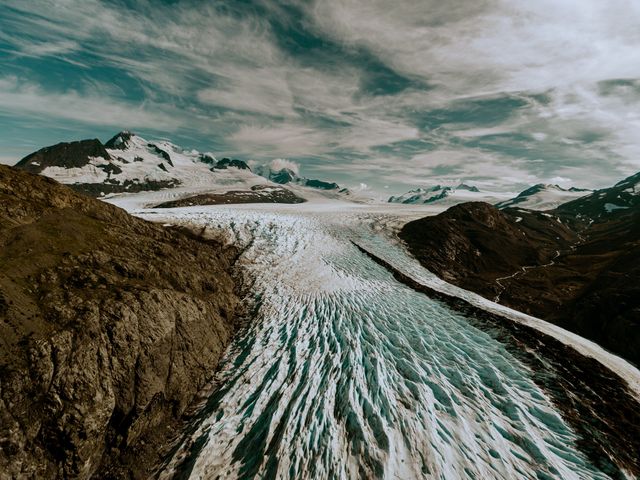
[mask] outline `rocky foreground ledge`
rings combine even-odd
[[[229,271],[238,252],[193,235],[140,220],[115,207],[78,194],[52,180],[0,165],[0,478],[147,478],[161,455],[163,446],[196,394],[211,378],[218,362],[235,329],[234,314],[238,301]]]

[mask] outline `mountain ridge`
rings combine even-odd
[[[0,422],[0,472],[10,478],[149,478],[196,395],[211,379],[222,354],[236,328],[238,298],[230,271],[239,251],[174,228],[166,228],[132,216],[119,208],[77,193],[47,177],[0,165]]]
[[[637,280],[640,276],[640,197],[636,192],[640,174],[636,174],[607,189],[603,189],[561,205],[554,209],[541,212],[519,208],[498,208],[485,203],[469,203],[457,205],[438,215],[410,222],[403,227],[399,235],[413,255],[427,268],[445,280],[516,309],[547,320],[590,339],[640,366],[640,286]],[[606,208],[614,200],[621,204],[618,209]]]
[[[97,197],[122,193],[135,193],[143,191],[153,191],[183,187],[223,189],[227,186],[249,190],[255,186],[265,185],[270,182],[283,185],[287,183],[316,190],[339,191],[337,183],[306,179],[295,174],[290,178],[284,178],[285,172],[277,172],[281,175],[261,175],[253,171],[246,161],[224,157],[218,160],[213,154],[184,149],[166,140],[149,141],[129,131],[123,130],[103,144],[97,139],[64,142],[38,150],[20,160],[15,166],[23,170],[48,176],[69,185],[76,190]],[[262,172],[269,167],[260,167],[257,171]],[[346,193],[344,189],[338,193]]]
[[[546,184],[540,183],[530,187],[519,193],[516,197],[497,203],[496,207],[501,209],[506,208],[522,208],[538,210],[551,210],[568,201],[591,194],[592,190],[573,187],[567,189],[563,188],[556,184]]]

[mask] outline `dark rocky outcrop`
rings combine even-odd
[[[227,169],[228,167],[232,167],[237,168],[243,170],[251,170],[249,166],[243,161],[238,159],[230,159],[225,157],[218,161],[215,165],[215,169]]]
[[[519,310],[550,321],[590,339],[640,366],[640,232],[640,207],[636,196],[622,194],[636,184],[630,181],[613,187],[573,201],[546,212],[512,209],[499,210],[487,204],[471,203],[458,205],[437,216],[425,218],[406,224],[400,234],[411,252],[424,266],[447,281]],[[606,206],[615,200],[623,208],[607,211]]]
[[[540,212],[520,212],[512,210],[500,210],[484,202],[469,202],[452,207],[442,214],[406,223],[399,236],[406,242],[414,256],[428,264],[428,268],[447,281],[476,292],[493,299],[501,291],[494,279],[516,272],[521,266],[547,263],[558,248],[567,248],[579,238],[571,229]]]
[[[174,166],[174,165],[168,152],[160,148],[157,145],[149,143],[151,144],[148,144],[148,148],[152,151],[152,153],[159,155],[172,167]]]
[[[133,193],[145,191],[153,191],[176,187],[181,183],[177,180],[160,180],[162,181],[150,180],[141,181],[138,179],[120,181],[112,179],[107,183],[81,183],[68,185],[69,187],[78,192],[94,197],[99,197],[114,193]]]
[[[295,172],[286,168],[273,172],[270,172],[268,176],[269,180],[273,181],[275,183],[282,184],[286,184],[292,182],[298,178]]]
[[[153,208],[166,208],[183,207],[199,205],[239,204],[250,203],[278,203],[293,204],[302,203],[307,200],[298,196],[286,188],[269,186],[255,185],[248,191],[230,191],[222,193],[212,193],[195,195],[180,199],[164,202],[157,205]]]
[[[45,168],[53,166],[67,168],[80,168],[88,164],[89,157],[101,157],[108,161],[112,159],[101,142],[97,139],[91,139],[72,142],[65,142],[43,148],[25,157],[16,164],[17,168],[28,171],[32,173],[41,173]]]
[[[613,187],[597,190],[589,195],[584,196],[559,206],[556,210],[562,214],[572,216],[578,216],[599,222],[606,222],[611,219],[617,217],[610,214],[615,213],[617,214],[622,213],[626,210],[634,211],[640,209],[640,172],[617,183]]]
[[[208,383],[233,332],[237,299],[229,270],[237,252],[193,235],[140,220],[113,206],[82,196],[50,179],[0,165],[0,473],[9,478],[148,478],[154,465],[160,460],[165,443],[175,431],[183,414],[200,389]]]
[[[338,184],[334,182],[327,182],[319,180],[313,179],[306,179],[305,186],[319,189],[328,190],[334,190],[339,188]]]
[[[215,166],[216,162],[215,158],[210,155],[206,154],[200,154],[199,156],[199,160],[204,163]]]
[[[123,131],[114,136],[110,140],[105,143],[105,147],[109,149],[125,150],[128,146],[128,143],[134,134],[128,131]]]
[[[122,173],[122,169],[120,167],[113,163],[109,163],[105,165],[98,165],[97,168],[99,168],[106,172],[108,175],[108,179],[113,174],[117,175],[121,173]]]

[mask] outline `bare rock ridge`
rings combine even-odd
[[[157,225],[133,217],[118,208],[78,194],[48,178],[0,165],[0,471],[9,478],[148,478],[154,465],[161,459],[163,448],[190,403],[212,376],[218,362],[235,329],[234,313],[238,301],[229,271],[238,252],[182,231]]]
[[[91,139],[64,143],[66,142],[43,148],[25,157],[16,164],[16,167],[33,173],[39,173],[48,167],[79,168],[87,165],[89,158],[93,158],[100,157],[110,162],[111,157],[102,144],[99,139]]]
[[[233,190],[218,194],[214,193],[200,194],[186,197],[181,199],[164,202],[154,206],[154,208],[167,208],[184,207],[198,205],[244,204],[245,203],[277,203],[292,204],[303,203],[307,200],[298,196],[286,188],[261,185],[255,185],[248,191],[235,191]]]
[[[611,188],[600,190],[545,212],[511,208],[500,210],[488,204],[475,202],[457,205],[439,215],[409,222],[399,234],[413,255],[427,268],[445,280],[516,309],[550,321],[591,340],[640,366],[640,223],[639,174],[628,178]]]

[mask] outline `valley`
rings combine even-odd
[[[70,464],[57,464],[55,451],[40,464],[26,454],[19,465],[22,471],[64,472],[82,477],[98,472],[121,478],[350,478],[633,478],[640,473],[637,457],[640,419],[640,372],[628,362],[600,347],[608,347],[633,361],[620,338],[610,337],[615,328],[633,342],[634,329],[623,324],[635,307],[634,284],[616,275],[621,265],[632,269],[636,235],[634,177],[606,191],[593,192],[548,211],[493,207],[487,203],[462,201],[484,193],[465,186],[437,201],[377,203],[328,183],[310,181],[291,172],[261,176],[239,161],[193,153],[181,160],[178,146],[131,137],[107,142],[107,153],[145,150],[150,157],[135,167],[145,173],[136,188],[105,194],[110,176],[99,183],[78,183],[77,169],[94,170],[93,157],[86,152],[70,157],[29,157],[20,167],[29,171],[33,162],[57,164],[51,175],[83,193],[101,191],[98,202],[29,172],[5,171],[8,182],[36,183],[49,206],[74,219],[73,209],[109,209],[125,223],[177,235],[173,243],[194,242],[189,248],[160,256],[169,279],[184,268],[207,269],[208,262],[193,265],[180,256],[211,248],[233,255],[222,264],[234,286],[225,301],[234,306],[220,314],[225,334],[216,340],[200,324],[175,353],[172,346],[167,366],[173,373],[176,353],[190,359],[200,358],[203,347],[212,351],[176,411],[172,382],[184,382],[184,372],[166,384],[157,381],[139,406],[117,404],[110,421],[92,429],[99,433],[89,458],[80,439],[67,445],[64,456],[87,460]],[[211,302],[223,301],[222,291],[210,282],[201,291],[195,277],[183,285],[170,280],[160,291],[200,302],[208,288]],[[95,304],[97,328],[112,332],[104,312],[129,308],[119,280],[109,280],[108,289],[117,293],[112,305]],[[620,302],[622,323],[607,322],[593,312],[613,310],[597,301],[614,290]],[[49,438],[25,432],[20,441],[27,452],[47,452]],[[138,289],[152,288],[158,280],[146,280],[130,270],[138,261],[131,257],[116,274],[132,278]],[[179,303],[174,304],[176,319],[204,319]],[[86,400],[74,386],[66,386],[70,407]],[[46,302],[38,325],[55,330]],[[573,324],[549,313],[564,310],[576,313]],[[174,164],[158,174],[156,162],[168,155]],[[54,249],[48,262],[67,264],[63,252]],[[605,328],[609,337],[590,334],[582,327]],[[523,194],[540,202],[545,193],[538,189]],[[150,181],[168,181],[172,184],[147,190]],[[5,358],[8,369],[17,373],[14,356]],[[73,198],[70,212],[56,198]],[[17,346],[25,342],[20,331],[14,333]],[[82,281],[83,296],[95,288]],[[33,201],[21,193],[22,208]],[[143,452],[137,464],[132,448]],[[38,393],[46,404],[49,393]],[[579,323],[581,310],[589,317]],[[73,428],[62,422],[55,428]]]

